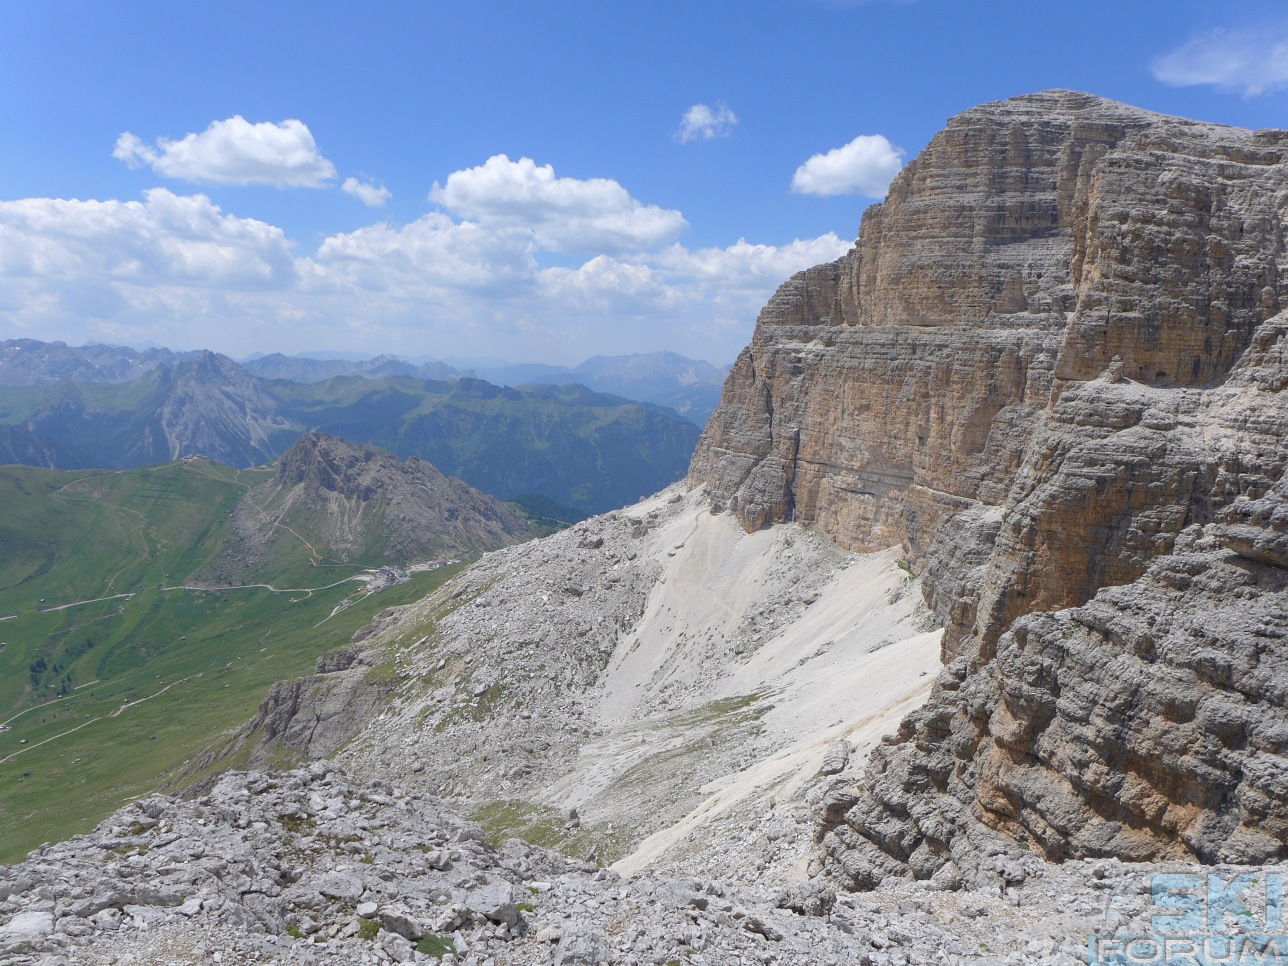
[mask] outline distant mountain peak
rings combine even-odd
[[[277,479],[282,486],[304,485],[349,497],[369,499],[375,487],[386,484],[393,475],[411,473],[434,485],[447,478],[429,463],[418,459],[404,462],[372,445],[353,442],[327,433],[313,432],[303,436],[280,457]]]
[[[211,575],[225,580],[253,567],[256,561],[290,551],[299,534],[308,533],[308,551],[314,563],[334,562],[402,565],[436,559],[458,559],[519,542],[534,534],[521,513],[417,458],[402,460],[380,449],[316,431],[301,437],[280,459],[276,478],[254,489],[237,510],[237,538],[215,564]]]

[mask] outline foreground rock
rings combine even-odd
[[[513,964],[580,966],[791,964],[1019,963],[1074,964],[1085,954],[1088,935],[1144,929],[1150,867],[1095,861],[1051,868],[1031,857],[1006,864],[1003,893],[932,892],[911,883],[857,898],[828,891],[651,873],[629,878],[511,840],[498,850],[484,843],[481,831],[435,800],[387,785],[362,785],[321,763],[290,773],[230,773],[202,798],[186,802],[154,795],[120,811],[91,834],[38,850],[22,865],[0,867],[0,961],[9,964],[242,964],[259,962],[365,964],[430,960],[474,966]]]

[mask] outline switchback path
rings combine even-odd
[[[49,613],[109,600],[120,599],[131,599],[137,592],[122,593],[99,598],[42,608],[37,608],[38,613]]]
[[[202,676],[201,672],[175,681],[152,694],[124,703],[115,709],[109,714],[89,719],[74,727],[51,736],[36,743],[28,745],[0,759],[0,764],[7,763],[22,754],[80,730],[106,718],[116,717],[129,708],[145,702],[162,694],[171,688]]]
[[[259,588],[268,590],[274,593],[304,593],[309,594],[333,588],[350,581],[366,581],[369,577],[364,573],[343,578],[330,584],[314,588],[277,588],[270,584],[264,583],[258,583],[238,585],[216,586],[181,585],[170,586],[159,588],[164,591],[174,591],[178,590],[202,592],[220,592],[234,590]]]
[[[206,586],[198,585],[182,585],[164,586],[158,589],[165,592],[177,591],[200,592],[220,592],[245,589],[265,589],[275,593],[301,593],[310,594],[333,588],[350,581],[365,581],[369,577],[364,573],[346,577],[326,585],[313,588],[279,588],[267,583],[257,583],[238,585]],[[130,592],[36,609],[38,613],[49,613],[116,599],[130,599],[140,592]],[[21,616],[19,613],[0,618],[0,620],[9,620]]]

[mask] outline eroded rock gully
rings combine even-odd
[[[888,875],[968,874],[982,868],[981,823],[1045,855],[1266,861],[1287,855],[1288,597],[1285,591],[1288,444],[1284,222],[1288,198],[1288,132],[1240,130],[1161,116],[1079,93],[1053,91],[975,108],[955,118],[896,179],[885,202],[866,211],[856,247],[839,261],[794,276],[767,305],[699,445],[688,480],[725,500],[749,530],[781,520],[816,523],[846,547],[868,549],[899,543],[925,578],[928,602],[945,625],[944,670],[930,699],[873,758],[865,786],[838,788],[825,807],[822,839],[830,870],[848,885],[869,886]]]

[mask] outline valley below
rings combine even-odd
[[[479,527],[463,542],[434,525],[433,503],[422,496],[419,539],[402,544],[407,556],[391,554],[383,531],[386,509],[374,497],[351,509],[342,528],[299,520],[303,507],[256,502],[252,494],[282,498],[298,491],[274,486],[274,470],[243,470],[191,459],[123,473],[64,472],[17,467],[0,468],[7,503],[3,525],[4,557],[0,660],[0,803],[14,820],[0,829],[0,856],[15,859],[46,838],[88,828],[122,802],[167,783],[222,730],[232,731],[254,713],[263,691],[277,680],[310,672],[322,651],[346,642],[379,611],[423,596],[482,548],[528,535],[519,513],[477,493],[472,509],[465,484],[455,483],[453,515],[467,521],[482,508],[516,533]],[[343,456],[366,455],[344,443]]]

